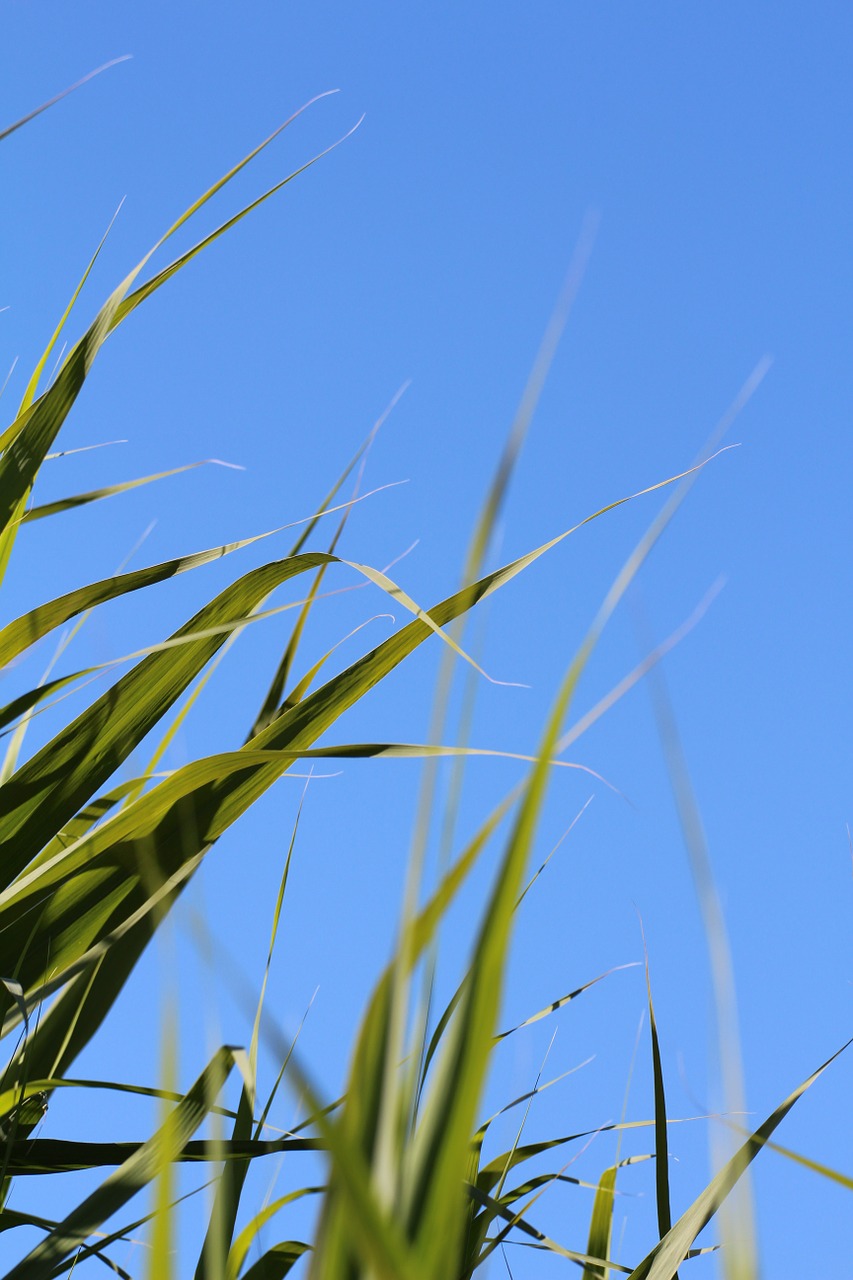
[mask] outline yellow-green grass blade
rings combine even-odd
[[[87,1239],[108,1218],[125,1204],[157,1175],[164,1158],[172,1160],[202,1123],[209,1109],[209,1103],[221,1090],[235,1062],[235,1052],[226,1046],[218,1051],[202,1074],[173,1111],[166,1124],[64,1219],[57,1230],[39,1244],[7,1274],[7,1280],[46,1280],[54,1274],[56,1267]]]
[[[252,1218],[235,1240],[228,1255],[224,1276],[224,1280],[237,1280],[248,1253],[259,1233],[273,1217],[289,1204],[305,1197],[322,1193],[324,1187],[312,1186],[299,1189],[275,1200]],[[291,1265],[309,1247],[295,1242],[287,1242],[291,1249],[298,1248],[298,1252],[291,1254]],[[279,1247],[279,1259],[283,1262],[283,1250]]]
[[[7,855],[1,875],[7,885],[107,779],[178,698],[225,641],[227,633],[277,587],[293,577],[330,560],[328,556],[310,552],[283,562],[273,562],[249,573],[224,590],[171,638],[179,646],[171,652],[160,646],[68,726],[0,787],[0,838],[6,842]],[[440,627],[430,618],[429,629],[444,635]],[[419,616],[427,616],[411,601]]]
[[[57,833],[109,778],[160,719],[222,645],[226,636],[211,636],[170,651],[150,654],[47,744],[0,787],[0,835],[5,855],[0,880],[7,886],[48,841]],[[246,614],[271,591],[308,566],[275,561],[248,574],[224,590],[176,633],[175,639]]]
[[[43,637],[72,618],[101,604],[145,588],[213,562],[299,524],[312,524],[320,517],[315,515],[248,538],[172,559],[141,569],[115,575],[76,589],[30,611],[0,629],[0,664],[7,665]],[[298,552],[285,559],[300,564]],[[330,514],[342,508],[329,508],[324,514]],[[312,567],[314,561],[303,566],[306,571]],[[363,495],[359,502],[371,497],[371,493]]]
[[[326,1211],[321,1219],[310,1263],[309,1277],[313,1280],[343,1280],[344,1276],[358,1276],[358,1259],[362,1260],[367,1273],[378,1280],[429,1280],[420,1258],[407,1241],[400,1222],[377,1198],[370,1175],[370,1166],[361,1148],[348,1131],[346,1106],[340,1121],[333,1120],[319,1102],[318,1094],[306,1072],[294,1057],[290,1065],[295,1085],[314,1114],[314,1122],[330,1156],[334,1186],[328,1192],[337,1211],[331,1219]],[[370,1009],[388,1006],[387,996],[378,1006],[375,996]]]
[[[361,119],[340,138],[289,174],[202,239],[119,302],[112,328],[117,327],[130,312],[205,249],[252,212],[348,139],[361,124]],[[296,112],[192,206],[161,240],[155,248],[159,248],[171,234],[190,217],[213,195],[253,159],[301,114],[316,102],[336,91],[332,90],[317,95]]]
[[[246,539],[167,560],[151,566],[106,578],[71,591],[20,616],[0,630],[0,664],[7,665],[39,640],[74,617],[101,604],[169,579],[218,560],[273,535],[275,530]]]
[[[494,1033],[491,1026],[498,1007],[502,971],[514,912],[540,807],[544,799],[548,759],[552,756],[575,685],[603,626],[676,507],[671,507],[654,523],[610,591],[582,647],[565,676],[540,746],[540,760],[532,771],[482,929],[471,974],[455,1014],[432,1091],[412,1149],[405,1206],[412,1234],[424,1251],[429,1273],[445,1274],[458,1246],[453,1234],[458,1232],[465,1207],[458,1204],[457,1182],[473,1127],[473,1114],[485,1074]]]
[[[276,714],[284,708],[283,697],[299,643],[326,570],[322,567],[317,573],[312,587],[260,709],[247,737],[253,737],[269,724]],[[380,419],[342,473],[319,507],[313,522],[308,525],[290,552],[292,556],[298,554],[306,543],[321,516],[329,510],[336,496],[356,467],[360,465],[359,480],[370,448],[383,419]],[[332,555],[342,534],[352,508],[351,504],[347,506],[327,549]],[[302,697],[318,668],[315,667],[287,700],[289,704],[295,703]],[[353,497],[353,503],[358,499],[358,482]]]
[[[402,1209],[409,1233],[423,1262],[426,1275],[437,1277],[450,1273],[458,1259],[467,1204],[460,1185],[468,1167],[475,1115],[491,1053],[502,984],[502,973],[510,937],[512,918],[546,785],[547,763],[556,742],[568,697],[559,697],[540,745],[540,758],[532,771],[482,923],[469,978],[451,1023],[422,1110],[413,1143],[403,1154],[403,1186]]]
[[[130,55],[124,55],[106,63],[90,72],[79,80],[10,125],[0,130],[0,142],[4,139],[68,96],[86,83],[106,70],[125,61],[129,60]]]
[[[48,359],[87,280],[105,242],[113,223],[113,219],[84,272],[27,385],[18,413],[19,417],[28,411],[32,404],[42,375]],[[25,506],[29,495],[29,490],[19,497],[15,515],[0,533],[0,582],[4,580],[20,522],[26,518]]]
[[[655,1124],[654,1118],[649,1120],[613,1122],[600,1127],[525,1145],[503,1153],[496,1157],[480,1170],[477,1177],[477,1187],[486,1193],[493,1188],[504,1173],[508,1163],[514,1168],[532,1158],[565,1145],[594,1138],[604,1133],[621,1133],[636,1129],[653,1128]],[[710,1117],[702,1116],[668,1119],[669,1125],[706,1121]]]
[[[592,243],[592,227],[588,222],[575,251],[568,275],[537,354],[495,472],[473,530],[462,574],[463,585],[473,581],[481,575],[504,501],[537,405],[585,269]],[[406,899],[414,901],[432,828],[438,780],[437,768],[428,764],[423,773],[412,843]],[[444,740],[455,667],[450,652],[444,652],[439,670],[429,733],[433,740]],[[450,793],[442,825],[440,856],[443,865],[450,855],[463,778],[462,761],[451,775]],[[418,1035],[420,1041],[421,1075],[425,1077],[430,1016],[433,1003],[436,955],[426,967],[423,982],[421,1024]],[[465,734],[473,718],[475,687],[470,677],[465,691],[460,733]],[[404,1023],[403,995],[401,991],[398,997],[400,1025]],[[464,621],[459,622],[456,635],[461,642]],[[420,1100],[420,1091],[414,1099],[415,1112]]]
[[[146,1271],[149,1280],[167,1280],[172,1273],[171,1258],[174,1239],[174,1220],[171,1208],[174,1197],[174,1161],[179,1149],[171,1138],[170,1131],[174,1125],[175,1111],[164,1101],[160,1103],[161,1119],[161,1132],[166,1138],[160,1145],[155,1176],[152,1203],[152,1231],[150,1248],[148,1252]],[[166,1006],[162,1020],[161,1076],[164,1090],[173,1091],[176,1083],[178,1042],[177,1020],[174,998],[170,997]]]
[[[235,464],[225,463],[218,459],[206,459],[190,464],[98,489],[71,495],[65,498],[31,508],[24,513],[20,523],[26,523],[72,510],[125,493],[140,487],[207,465],[234,467]]]
[[[138,841],[150,836],[159,818],[169,814],[198,781],[200,766],[205,765],[207,779],[222,779],[228,763],[233,770],[247,767],[240,752],[230,757],[197,763],[172,778],[57,859],[54,864],[19,887],[17,902],[4,902],[5,933],[12,934],[16,916],[22,929],[41,904],[52,904],[48,925],[51,943],[43,958],[29,946],[21,962],[30,972],[29,1000],[34,1006],[65,985],[69,987],[43,1016],[37,1036],[26,1046],[31,1077],[57,1074],[66,1067],[102,1020],[154,928],[148,917],[156,907],[176,893],[196,865],[192,860],[178,869],[170,885],[148,894],[141,874],[130,889],[114,868],[130,867]],[[80,872],[94,872],[95,882],[81,902],[72,898],[67,918],[53,911],[64,887],[73,885]],[[444,894],[454,892],[484,842],[475,842],[444,885]],[[444,899],[439,895],[422,917],[419,929],[435,928]],[[21,1052],[9,1067],[9,1079],[22,1070]],[[101,875],[103,860],[117,885],[110,893],[110,882]],[[13,1029],[19,1020],[13,1011],[6,1019],[4,1034]],[[122,837],[127,851],[123,859],[114,855]],[[111,964],[102,968],[99,963],[109,950]],[[17,940],[10,942],[10,955],[21,948]]]
[[[13,731],[24,718],[29,716],[36,707],[87,676],[95,673],[99,668],[88,668],[55,679],[28,691],[20,695],[11,702],[0,709],[0,737]]]
[[[70,1258],[56,1268],[55,1275],[60,1275],[66,1271],[72,1274],[76,1268],[90,1257],[97,1256],[126,1280],[135,1280],[128,1273],[119,1268],[113,1259],[106,1256],[105,1250],[115,1243],[136,1244],[140,1243],[133,1239],[133,1234],[150,1223],[152,1215],[148,1213],[109,1232],[95,1232],[95,1243],[82,1247]],[[170,1206],[170,1211],[174,1212],[182,1203],[192,1198],[206,1188],[204,1184],[177,1198]],[[180,1101],[183,1095],[178,1095],[175,1101]]]
[[[45,1096],[58,1089],[69,1089],[102,1090],[171,1102],[179,1102],[183,1094],[157,1087],[132,1084],[126,1082],[54,1076],[40,1079],[29,1079],[21,1091],[5,1089],[0,1093],[0,1123],[5,1125],[10,1111],[22,1095],[26,1098]],[[211,1107],[211,1113],[233,1119],[236,1115],[235,1111],[222,1107]]]
[[[224,784],[238,775],[264,770],[280,776],[297,760],[391,758],[406,759],[463,755],[531,761],[531,757],[518,753],[416,744],[358,743],[297,750],[280,749],[254,750],[249,746],[196,761],[168,775],[155,789],[138,798],[132,805],[88,835],[85,829],[102,817],[129,790],[139,785],[134,779],[86,809],[76,824],[69,824],[50,859],[43,854],[0,895],[0,909],[6,922],[3,929],[10,930],[15,915],[26,916],[46,894],[57,895],[63,887],[72,884],[76,875],[113,865],[111,859],[117,845],[151,841],[156,828],[186,801],[191,800],[205,787],[217,782]],[[218,824],[205,828],[206,842],[211,844],[223,830]],[[578,768],[573,762],[554,760],[545,763],[555,768]],[[83,832],[73,844],[65,845],[71,831],[79,829]],[[567,996],[530,1021],[568,1002]],[[0,956],[12,957],[5,942],[0,942]],[[60,965],[60,951],[52,951],[52,967]],[[55,921],[61,913],[54,909],[50,914]]]
[[[722,1168],[666,1235],[631,1274],[631,1280],[673,1280],[679,1266],[690,1250],[699,1234],[715,1215],[735,1185],[778,1126],[799,1099],[815,1082],[819,1077],[853,1041],[848,1041],[788,1096],[754,1132]]]
[[[209,244],[319,159],[318,155],[269,190],[128,296],[136,280],[155,252],[210,199],[296,118],[297,112],[190,206],[112,293],[89,328],[67,356],[52,386],[13,422],[0,438],[0,534],[15,518],[22,500],[31,489],[44,458],[65,421],[106,338],[134,309]]]
[[[600,1179],[593,1204],[587,1248],[587,1254],[592,1257],[606,1259],[610,1257],[611,1245],[613,1214],[618,1166],[612,1166],[603,1172]],[[611,1268],[598,1264],[586,1264],[583,1273],[583,1280],[606,1280]]]
[[[848,1190],[853,1191],[853,1177],[845,1174],[811,1158],[803,1155],[777,1143],[768,1140],[764,1146],[769,1150],[831,1181]]]

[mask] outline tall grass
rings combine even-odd
[[[695,1242],[789,1109],[824,1067],[802,1084],[742,1143],[696,1200],[676,1219],[670,1203],[665,1082],[649,985],[654,1083],[648,1126],[656,1163],[657,1239],[632,1267],[612,1259],[613,1206],[621,1161],[603,1172],[595,1188],[587,1238],[558,1243],[535,1226],[537,1200],[548,1187],[573,1184],[560,1155],[587,1135],[572,1134],[526,1144],[522,1124],[510,1148],[489,1160],[482,1153],[493,1122],[480,1115],[485,1084],[498,1044],[502,987],[516,914],[530,881],[529,861],[550,778],[581,731],[660,656],[658,652],[589,717],[569,723],[576,684],[607,622],[708,459],[642,492],[669,489],[670,497],[617,576],[565,673],[525,777],[457,851],[451,836],[437,881],[426,884],[423,867],[424,823],[434,815],[435,793],[427,780],[396,944],[362,1017],[343,1097],[329,1104],[307,1064],[264,1010],[265,977],[248,1048],[219,1047],[184,1094],[169,1079],[174,1053],[166,1019],[163,1087],[149,1090],[164,1106],[159,1128],[143,1143],[50,1138],[50,1100],[56,1089],[76,1088],[71,1073],[77,1057],[120,1011],[123,990],[139,958],[220,836],[267,790],[301,760],[387,756],[465,759],[467,746],[389,742],[318,744],[355,704],[428,640],[477,671],[457,622],[574,532],[572,528],[498,569],[485,568],[492,534],[553,344],[550,332],[475,529],[459,590],[425,610],[382,571],[341,559],[336,550],[352,504],[340,496],[363,454],[351,461],[285,555],[236,576],[170,635],[123,660],[109,689],[63,723],[64,697],[95,673],[92,668],[44,678],[0,709],[5,748],[0,785],[0,957],[2,1029],[9,1050],[0,1085],[1,1227],[9,1278],[37,1280],[106,1264],[123,1276],[112,1246],[150,1227],[147,1275],[177,1275],[173,1250],[177,1163],[201,1163],[217,1183],[194,1269],[199,1280],[284,1277],[297,1264],[315,1280],[376,1276],[388,1280],[464,1280],[514,1240],[581,1267],[585,1280],[616,1274],[664,1280],[698,1250]],[[88,267],[0,438],[0,577],[4,576],[27,522],[120,493],[124,484],[38,505],[38,477],[108,337],[203,249],[311,167],[304,164],[172,261],[147,276],[153,255],[297,116],[298,112],[192,205],[117,286],[46,385],[49,356],[70,323]],[[293,623],[263,704],[246,717],[245,741],[162,775],[162,752],[219,658],[242,631],[277,610]],[[334,565],[380,589],[411,615],[408,624],[344,669],[322,681],[327,654],[313,654],[296,680],[295,661],[327,571]],[[233,555],[270,532],[80,585],[1,625],[0,660],[8,668],[46,637],[110,601],[147,592],[159,583]],[[448,1007],[436,1009],[435,965],[442,921],[476,865],[490,846],[499,850],[466,968]],[[245,1201],[249,1169],[272,1153],[319,1153],[327,1169],[321,1186],[308,1183],[260,1209]],[[12,1207],[13,1184],[82,1169],[102,1172],[102,1180],[59,1221]],[[271,1140],[265,1125],[281,1082],[298,1090],[310,1113],[299,1129]],[[310,1197],[320,1205],[311,1240],[289,1238],[290,1211]],[[278,1053],[280,1074],[266,1097],[259,1094],[258,1055],[264,1041]],[[31,756],[24,751],[31,718],[43,713],[60,726]],[[285,901],[295,830],[270,922],[270,959]],[[298,578],[305,583],[295,604],[270,605],[273,592]],[[129,776],[128,761],[142,742],[150,745],[150,766]],[[443,732],[450,667],[436,693],[436,726]],[[241,1088],[235,1110],[223,1106],[223,1088],[236,1072]],[[22,1255],[14,1241],[23,1229],[36,1229],[39,1240]],[[582,993],[574,990],[521,1025],[549,1015]],[[261,1230],[280,1233],[279,1242],[258,1251]],[[331,539],[314,547],[336,511]],[[220,1132],[198,1136],[213,1115]],[[145,1209],[137,1197],[147,1186],[155,1190]],[[102,1086],[145,1093],[118,1080]],[[602,517],[628,496],[587,517]]]

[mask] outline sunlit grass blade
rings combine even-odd
[[[342,508],[336,507],[309,517],[251,537],[171,559],[141,569],[115,575],[73,590],[22,615],[0,629],[0,664],[7,665],[37,641],[72,618],[103,603],[170,579],[180,574],[201,567],[300,524],[313,524],[324,514],[332,514]],[[290,562],[301,564],[298,552],[285,557]],[[314,566],[313,560],[305,565],[306,570]],[[362,496],[358,501],[374,496],[370,493]],[[334,558],[333,563],[347,563]]]
[[[588,1242],[586,1253],[592,1257],[605,1259],[610,1258],[614,1202],[618,1166],[612,1166],[602,1173],[595,1196],[591,1218]],[[583,1273],[583,1280],[606,1280],[610,1270],[608,1265],[586,1264]]]
[[[185,211],[112,293],[90,326],[68,355],[51,387],[14,420],[0,438],[0,535],[8,527],[33,484],[46,455],[67,417],[106,338],[136,307],[200,252],[248,213],[317,161],[318,155],[277,184],[131,294],[130,290],[154,253],[285,128],[297,117],[298,112],[210,188]]]
[[[143,486],[207,465],[234,467],[235,464],[225,463],[218,459],[207,459],[99,489],[80,493],[61,499],[30,508],[23,515],[21,523],[27,523],[75,509],[122,494]]]
[[[160,1145],[152,1201],[152,1235],[146,1270],[149,1280],[167,1280],[172,1273],[171,1257],[174,1245],[175,1218],[169,1209],[174,1199],[174,1159],[179,1149],[168,1137]],[[162,1020],[161,1076],[163,1089],[169,1092],[174,1090],[177,1077],[177,1047],[178,1041],[177,1018],[173,998],[169,998]],[[167,1134],[174,1123],[170,1107],[164,1101],[161,1105],[161,1133]]]

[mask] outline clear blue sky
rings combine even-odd
[[[352,520],[343,554],[382,567],[420,539],[395,575],[425,605],[454,589],[468,534],[588,211],[600,218],[592,256],[504,513],[500,558],[528,550],[608,502],[684,469],[763,355],[775,363],[729,437],[738,443],[703,475],[596,654],[578,696],[583,711],[639,660],[638,607],[656,640],[678,627],[721,574],[727,584],[701,623],[666,662],[666,677],[706,828],[735,958],[749,1108],[760,1119],[851,1034],[850,723],[853,227],[853,13],[849,5],[634,3],[441,4],[63,4],[23,0],[4,6],[0,64],[4,124],[106,60],[133,55],[4,143],[0,375],[17,355],[7,414],[116,206],[127,197],[81,305],[75,336],[108,292],[190,202],[310,96],[334,87],[199,219],[203,230],[365,118],[356,134],[171,283],[112,339],[63,436],[67,447],[123,437],[130,443],[54,464],[44,492],[58,495],[217,456],[247,469],[207,468],[32,530],[11,596],[15,609],[112,570],[157,517],[137,564],[235,539],[309,514],[402,383],[412,381],[372,451],[367,486],[410,481],[375,497]],[[639,687],[575,748],[575,757],[613,782],[626,800],[581,774],[556,778],[539,843],[543,858],[591,793],[596,798],[529,898],[517,937],[504,1015],[511,1024],[606,968],[642,957],[636,910],[645,922],[673,1115],[710,1104],[710,990],[705,943],[647,691]],[[389,950],[416,797],[417,766],[405,761],[348,766],[309,792],[271,1000],[291,1029],[320,987],[301,1044],[330,1094],[339,1087],[359,1009]],[[490,605],[482,653],[488,671],[531,688],[481,687],[475,744],[530,752],[558,679],[618,566],[658,507],[649,497],[583,530]],[[216,851],[179,917],[184,1082],[194,1077],[212,1038],[246,1040],[246,1019],[200,965],[188,922],[202,906],[219,932],[232,912],[242,915],[241,961],[252,982],[260,976],[270,910],[300,784],[286,781]],[[539,1101],[530,1133],[588,1128],[618,1117],[644,993],[640,969],[618,974],[562,1015],[548,1072],[596,1059]],[[848,1276],[850,1195],[765,1152],[755,1178],[764,1274]],[[246,636],[175,748],[171,763],[237,743],[275,661],[282,633],[271,623]],[[86,627],[72,666],[160,638],[235,570],[233,563],[151,597],[141,621],[116,610]],[[78,1066],[152,1082],[166,953],[151,956],[127,991],[123,1031]],[[785,1122],[780,1141],[848,1173],[851,1061],[841,1060]],[[334,739],[425,739],[436,653],[428,652],[339,728]],[[496,1105],[531,1085],[552,1033],[544,1022],[511,1048],[487,1101]],[[364,591],[330,605],[307,639],[306,658],[388,606]],[[683,1209],[708,1177],[706,1128],[674,1139],[673,1207]],[[469,767],[463,831],[519,776],[516,766],[480,761]],[[541,1223],[574,1248],[584,1239],[590,1203],[557,1191],[542,1206]],[[628,1201],[623,1260],[641,1257],[651,1213],[650,1176],[639,1166],[621,1185],[646,1197]],[[647,1039],[642,1040],[629,1113],[651,1113]],[[593,1180],[611,1159],[615,1145],[601,1137],[576,1169]],[[389,632],[380,619],[341,649],[346,662]],[[75,1108],[56,1098],[49,1132],[75,1133]],[[556,1274],[557,1265],[514,1254],[515,1276]],[[142,1136],[149,1114],[121,1112],[128,1137]],[[715,1275],[716,1261],[691,1263],[691,1276]]]

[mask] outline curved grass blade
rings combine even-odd
[[[310,1250],[310,1246],[300,1241],[285,1241],[274,1246],[269,1250],[243,1274],[243,1280],[283,1280],[301,1256]]]
[[[282,1208],[306,1196],[321,1194],[326,1188],[317,1186],[311,1186],[298,1189],[274,1201],[253,1217],[234,1242],[228,1255],[224,1276],[224,1280],[237,1280],[246,1257],[259,1232]],[[306,1245],[291,1241],[275,1247],[277,1252],[272,1255],[282,1266],[288,1259],[287,1271],[308,1248]],[[285,1270],[277,1273],[282,1275],[287,1274]]]
[[[142,486],[207,465],[215,465],[238,469],[235,464],[227,463],[217,459],[204,459],[204,460],[95,490],[84,492],[31,508],[25,512],[21,519],[21,523],[27,523],[71,510],[125,493]]]
[[[30,491],[42,462],[66,419],[105,340],[134,309],[209,244],[332,149],[314,157],[193,247],[129,296],[134,283],[155,252],[306,108],[302,108],[227,173],[185,211],[112,293],[86,332],[70,352],[51,387],[15,420],[0,438],[0,535],[13,521],[22,501]]]
[[[130,59],[131,55],[124,55],[106,63],[90,72],[79,80],[35,109],[0,131],[0,142],[4,139],[68,96],[90,80],[112,67]]]
[[[314,525],[323,514],[331,514],[343,508],[333,507],[309,517],[251,537],[175,558],[142,569],[119,574],[76,589],[30,611],[0,629],[0,665],[7,665],[43,637],[72,618],[101,604],[166,580],[215,561],[300,524]],[[298,552],[293,552],[286,559],[298,563]],[[364,501],[380,490],[374,490],[357,500]]]

